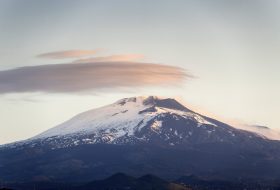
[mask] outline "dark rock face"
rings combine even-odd
[[[125,145],[103,144],[83,145],[67,148],[63,148],[52,150],[47,147],[36,147],[32,148],[28,147],[15,150],[2,150],[0,160],[1,166],[0,175],[2,180],[9,181],[27,181],[31,180],[62,181],[70,182],[75,181],[86,181],[103,178],[118,172],[123,172],[137,176],[149,173],[168,179],[174,179],[181,176],[194,174],[201,176],[209,176],[214,178],[229,179],[247,178],[272,179],[277,179],[280,175],[280,161],[277,155],[276,149],[266,150],[271,144],[264,145],[264,149],[241,146],[237,146],[223,142],[218,142],[214,143],[210,143],[191,145],[186,147],[170,146],[161,146],[148,144],[144,145]]]

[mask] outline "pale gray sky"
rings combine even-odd
[[[237,120],[251,124],[265,125],[274,128],[280,128],[279,114],[280,100],[280,90],[279,86],[280,76],[280,1],[270,0],[140,0],[92,0],[64,0],[55,1],[33,0],[1,0],[0,5],[0,128],[0,143],[4,143],[27,138],[37,134],[61,122],[82,111],[104,105],[125,97],[144,95],[153,95],[177,97],[196,110],[228,120]],[[150,64],[154,68],[156,62],[160,68],[171,67],[177,71],[170,76],[169,70],[160,70],[164,73],[159,73],[156,78],[142,77],[148,80],[139,80],[143,85],[132,86],[128,85],[106,86],[106,89],[95,88],[91,90],[70,92],[44,90],[44,85],[32,90],[26,88],[26,78],[19,77],[17,67],[24,67],[24,71],[31,66],[48,65],[47,68],[53,68],[53,64],[64,64],[63,68],[67,68],[78,59],[82,65],[84,59],[108,61],[115,60]],[[54,57],[49,59],[38,55],[59,51],[64,51],[65,59]],[[68,50],[83,51],[84,55],[80,57],[75,54],[69,54]],[[183,79],[179,77],[181,71],[194,76],[193,78],[187,77]],[[158,84],[159,78],[169,84],[168,88]],[[128,68],[127,75],[121,75],[129,80],[131,76]],[[21,89],[19,93],[14,90],[6,91],[15,87]],[[39,81],[37,77],[29,79],[35,83]],[[45,80],[47,84],[50,79],[46,76]],[[110,70],[106,70],[105,80],[108,74]],[[139,74],[141,69],[133,71]],[[40,76],[40,82],[45,81]],[[91,87],[88,82],[86,87]]]

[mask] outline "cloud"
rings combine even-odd
[[[37,55],[37,57],[41,58],[54,59],[58,59],[73,58],[77,58],[87,56],[93,55],[100,51],[101,50],[97,49],[95,50],[68,50],[62,51],[50,52]]]
[[[253,132],[257,133],[266,137],[273,140],[280,140],[280,131],[275,129],[270,128],[266,126],[258,125],[253,125],[247,124],[240,122],[236,122],[236,123],[232,125],[235,126],[237,128]]]
[[[75,60],[74,63],[83,63],[100,62],[111,62],[128,61],[138,61],[144,58],[144,56],[140,54],[124,54],[122,55],[115,55],[100,57],[93,57],[82,59]]]
[[[138,87],[153,86],[176,85],[181,84],[186,78],[191,77],[182,68],[160,64],[133,62],[94,62],[90,63],[82,63],[58,64],[35,66],[30,66],[22,67],[10,70],[0,71],[0,94],[11,93],[34,92],[61,93],[70,93],[87,92],[96,90],[109,89],[123,87],[128,87],[133,88]]]

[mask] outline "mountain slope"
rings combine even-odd
[[[33,146],[47,144],[53,148],[60,148],[88,144],[104,143],[113,144],[135,144],[148,143],[174,146],[175,144],[180,145],[199,143],[220,142],[237,143],[242,142],[253,144],[258,143],[260,139],[265,140],[265,137],[252,132],[248,132],[243,130],[237,129],[221,122],[204,116],[194,112],[185,107],[173,99],[160,99],[151,95],[150,97],[139,97],[127,98],[120,100],[113,104],[100,108],[88,111],[78,115],[67,121],[36,136],[26,141],[14,144],[11,144],[17,146],[21,144]]]
[[[101,137],[107,138],[111,142],[125,135],[130,136],[134,135],[135,132],[139,131],[149,123],[154,120],[153,125],[153,129],[160,128],[161,122],[157,119],[171,113],[175,117],[180,117],[193,119],[200,125],[207,124],[216,125],[209,122],[172,99],[167,99],[163,100],[156,97],[151,96],[147,98],[143,97],[125,98],[111,105],[96,109],[80,114],[66,122],[43,133],[33,138],[43,138],[55,136],[59,136],[75,134],[83,135],[84,134],[94,134]]]
[[[55,180],[64,181],[89,181],[94,179],[103,178],[118,172],[123,172],[134,176],[138,176],[150,173],[165,178],[171,179],[192,174],[200,176],[222,179],[257,178],[280,179],[280,141],[273,141],[255,133],[238,129],[226,124],[194,112],[185,107],[173,99],[163,99],[152,97],[141,97],[127,98],[110,105],[83,113],[56,127],[25,141],[5,145],[0,148],[0,179],[11,181],[42,180],[51,181]]]
[[[152,175],[146,175],[139,178],[135,178],[121,173],[118,173],[103,180],[94,181],[83,186],[78,187],[77,189],[86,190],[90,189],[95,190],[102,190],[111,189],[124,190],[128,189],[135,190],[189,190],[191,189],[177,184],[168,182],[169,181],[164,180]]]

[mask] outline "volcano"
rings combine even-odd
[[[239,129],[214,119],[192,111],[172,98],[159,98],[155,96],[135,97],[122,99],[110,105],[88,111],[80,114],[63,123],[27,140],[0,146],[0,179],[7,181],[51,181],[76,182],[87,181],[104,178],[116,173],[121,172],[135,176],[150,174],[156,175],[166,179],[175,179],[182,176],[191,175],[202,176],[208,178],[233,180],[248,179],[267,179],[272,180],[280,178],[280,141],[271,140],[259,134]]]

